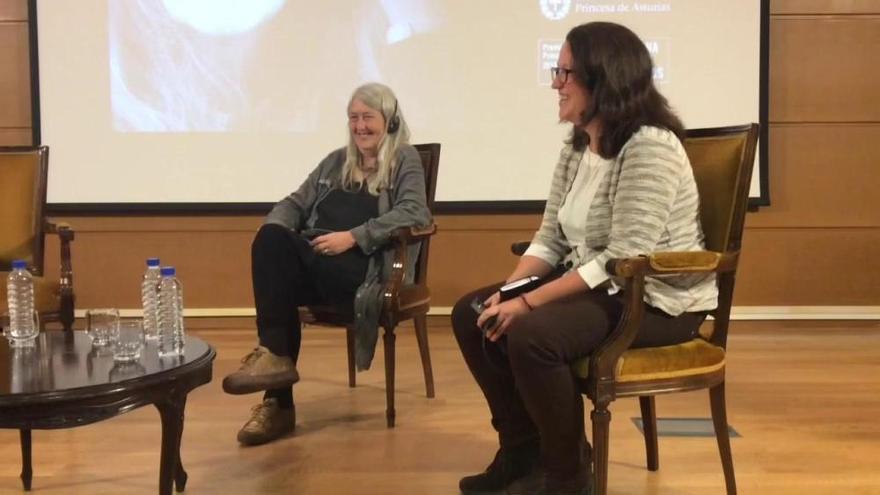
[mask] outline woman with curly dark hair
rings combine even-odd
[[[470,370],[486,397],[501,447],[485,472],[461,479],[460,488],[465,495],[514,491],[525,493],[582,494],[590,492],[590,447],[585,438],[583,401],[568,363],[591,354],[615,326],[622,314],[623,298],[619,284],[604,271],[606,260],[663,251],[704,250],[704,238],[698,218],[699,198],[690,163],[680,140],[684,127],[653,83],[653,64],[644,43],[630,30],[618,24],[595,22],[574,27],[568,34],[551,76],[559,98],[559,120],[574,125],[560,155],[541,224],[530,245],[505,283],[536,275],[545,281],[538,288],[502,302],[498,283],[465,295],[454,307],[452,318],[455,335]],[[649,279],[646,284],[644,329],[633,344],[637,347],[669,345],[693,339],[703,318],[702,312],[717,306],[717,290],[713,276],[686,276]],[[500,347],[501,365],[486,358]],[[477,314],[471,302],[484,301],[482,312]]]

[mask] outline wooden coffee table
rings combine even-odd
[[[195,388],[211,381],[213,360],[216,354],[212,347],[196,337],[187,336],[185,355],[171,358],[158,358],[155,344],[149,341],[139,361],[128,365],[115,364],[109,350],[94,349],[84,331],[48,331],[40,334],[34,347],[29,349],[11,349],[6,339],[0,336],[0,428],[15,428],[20,430],[22,450],[22,479],[25,490],[30,490],[32,477],[31,456],[31,430],[70,428],[100,421],[148,404],[154,404],[159,412],[162,424],[162,436],[159,483],[159,494],[171,495],[173,481],[178,491],[184,490],[187,477],[182,465],[179,452],[187,393]]]

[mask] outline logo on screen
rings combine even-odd
[[[547,18],[551,20],[560,20],[566,17],[570,10],[571,4],[571,0],[539,0],[539,2],[542,14]]]

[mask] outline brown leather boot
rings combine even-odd
[[[245,394],[272,389],[289,387],[299,381],[299,375],[290,357],[273,355],[266,347],[259,346],[241,360],[242,364],[239,370],[225,377],[222,385],[225,392],[231,394]]]
[[[293,430],[295,426],[295,407],[289,410],[281,409],[276,398],[267,398],[262,403],[253,407],[251,417],[244,425],[238,433],[237,440],[244,445],[260,445],[282,437]]]

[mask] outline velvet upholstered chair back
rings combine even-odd
[[[741,242],[758,134],[758,124],[743,126],[688,130],[684,145],[692,166],[699,191],[701,207],[701,222],[706,239],[706,248],[711,251],[722,252],[739,250]]]
[[[700,197],[700,215],[707,250],[737,256],[741,246],[745,216],[748,206],[748,199],[759,129],[757,123],[741,126],[688,130],[684,145],[692,166]],[[714,325],[701,327],[700,334],[715,345],[726,347],[727,333],[732,302],[736,270],[718,274],[719,295],[717,308],[709,313],[714,316]]]
[[[43,268],[43,249],[44,245],[43,224],[43,209],[45,205],[48,157],[48,147],[0,147],[0,271],[9,271],[13,259],[24,259],[41,275]]]

